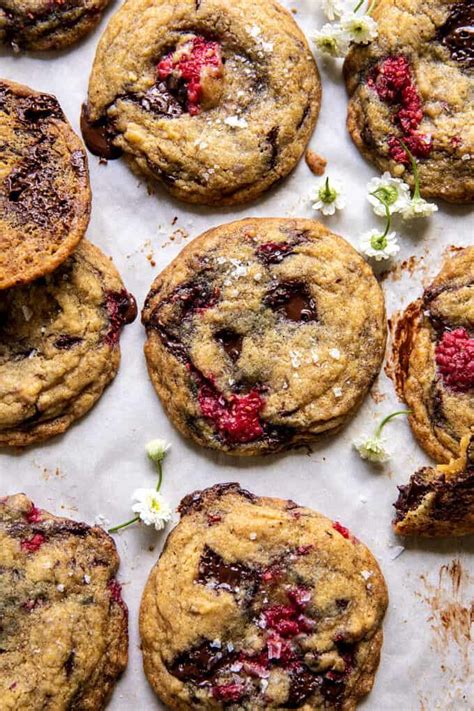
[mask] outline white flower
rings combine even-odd
[[[386,211],[385,206],[387,206],[390,214],[398,213],[405,209],[410,201],[410,190],[408,185],[402,180],[398,178],[393,178],[389,172],[385,172],[380,178],[375,177],[370,180],[367,185],[368,194],[367,198],[373,207],[374,213],[379,216],[386,216]]]
[[[154,525],[156,530],[162,530],[171,517],[172,511],[169,505],[160,493],[153,489],[139,488],[133,494],[132,499],[136,501],[132,507],[132,511],[139,515],[140,519],[148,526]]]
[[[341,27],[348,37],[350,41],[359,44],[367,44],[372,40],[376,38],[378,34],[377,22],[370,15],[358,15],[353,12],[351,13],[344,14],[341,20]]]
[[[390,458],[390,453],[385,449],[384,444],[385,440],[376,435],[362,440],[360,440],[354,443],[355,448],[363,459],[379,463],[387,462]]]
[[[422,217],[428,217],[438,210],[437,204],[427,202],[427,201],[420,197],[415,195],[408,203],[402,211],[402,217],[407,220]]]
[[[382,235],[379,230],[375,229],[374,228],[360,237],[360,251],[369,257],[379,261],[388,259],[399,252],[400,248],[398,244],[397,236],[395,232],[388,233],[387,235]]]
[[[339,24],[325,24],[320,30],[315,32],[313,36],[313,40],[317,50],[322,54],[325,54],[334,57],[344,57],[347,53],[349,46],[349,40],[346,33],[344,32]]]
[[[321,211],[323,215],[333,215],[337,209],[338,210],[345,208],[345,200],[342,189],[341,183],[337,180],[331,180],[327,178],[319,181],[315,198],[316,202],[312,205],[313,209]]]
[[[332,21],[339,18],[343,15],[344,11],[343,4],[341,0],[322,0],[321,4],[323,11],[328,19]]]
[[[147,443],[145,447],[148,456],[153,462],[157,463],[162,461],[165,457],[168,450],[170,449],[171,445],[162,439],[156,439]]]

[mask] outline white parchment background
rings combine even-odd
[[[167,420],[148,379],[143,354],[144,332],[139,319],[125,330],[121,339],[122,363],[119,375],[90,413],[63,436],[21,453],[0,453],[1,495],[24,491],[42,508],[92,523],[99,513],[116,524],[128,518],[130,494],[136,486],[154,486],[154,471],[145,458],[144,444],[154,437],[164,437],[173,444],[166,462],[163,492],[175,506],[190,491],[224,481],[237,481],[256,493],[292,498],[348,525],[377,555],[387,580],[391,601],[385,624],[385,644],[374,690],[361,707],[366,711],[421,711],[474,709],[474,690],[468,646],[466,615],[472,593],[468,570],[472,570],[473,539],[410,543],[397,559],[399,541],[391,534],[390,523],[397,484],[405,482],[415,469],[428,462],[403,419],[389,426],[394,459],[381,471],[364,464],[350,446],[353,438],[370,431],[381,416],[398,407],[391,381],[382,373],[375,388],[383,397],[368,398],[360,412],[341,435],[318,444],[312,454],[296,453],[260,460],[234,459],[199,449],[180,437]],[[120,160],[104,166],[90,156],[93,208],[88,237],[111,256],[141,307],[154,276],[178,253],[186,240],[170,237],[179,227],[190,234],[188,240],[216,224],[247,216],[312,216],[309,197],[314,179],[303,161],[289,180],[255,204],[235,210],[193,208],[173,201],[164,190],[151,196]],[[341,215],[324,219],[328,225],[355,245],[359,233],[380,223],[365,200],[365,183],[376,173],[355,150],[345,129],[346,97],[338,63],[318,61],[323,81],[323,105],[311,146],[329,160],[329,174],[341,178],[348,193],[348,206]],[[472,244],[473,222],[469,209],[440,204],[440,211],[432,219],[401,225],[402,249],[399,262],[415,255],[417,266],[414,274],[402,269],[383,282],[389,316],[417,297],[424,282],[437,272],[442,255],[449,246]],[[130,609],[130,663],[108,707],[113,711],[161,709],[142,672],[137,625],[139,598],[149,571],[157,557],[166,536],[136,527],[116,537],[122,560],[120,574],[125,599]],[[56,95],[76,130],[97,42],[108,18],[79,46],[58,54],[16,56],[5,50],[0,53],[0,75]],[[297,10],[296,19],[308,34],[325,21],[316,0],[286,0],[285,4]],[[464,572],[459,590],[453,587],[446,567],[439,586],[440,569],[458,559]],[[447,609],[448,626],[444,633],[440,618]],[[156,267],[146,257],[152,251]],[[108,16],[120,5],[114,2]]]

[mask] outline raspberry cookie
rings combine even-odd
[[[59,518],[35,507],[25,495],[20,494],[0,499],[0,606],[2,623],[0,630],[0,694],[2,710],[39,711],[47,708],[62,711],[72,709],[102,711],[117,679],[127,666],[127,609],[121,597],[120,586],[115,577],[120,562],[112,539],[101,529],[64,518]]]
[[[394,338],[394,370],[397,392],[411,410],[410,423],[413,431],[420,444],[431,457],[440,462],[448,462],[459,454],[460,439],[474,430],[474,246],[459,251],[456,255],[446,260],[442,270],[421,298],[409,307],[398,324]]]
[[[460,458],[447,465],[440,465],[435,468],[425,467],[412,476],[408,485],[399,487],[400,492],[398,500],[394,505],[396,510],[396,517],[393,524],[395,532],[401,535],[417,535],[430,537],[439,536],[462,536],[474,533],[474,435],[466,435],[462,440],[460,449],[461,453]]]
[[[387,336],[383,295],[370,267],[350,245],[317,222],[306,220],[250,219],[218,227],[195,239],[153,283],[142,314],[148,337],[145,350],[151,380],[170,418],[182,433],[202,445],[234,454],[262,454],[310,442],[316,435],[339,429],[358,407],[381,366]]]
[[[69,256],[85,233],[89,221],[91,197],[86,156],[82,144],[68,123],[55,97],[38,93],[24,86],[0,79],[0,290],[29,282],[52,271]]]
[[[181,521],[169,536],[164,552],[150,574],[141,603],[140,628],[146,675],[157,694],[170,709],[181,711],[189,709],[317,709],[354,711],[358,700],[371,691],[382,645],[382,622],[388,600],[384,580],[374,557],[344,526],[291,501],[256,497],[234,484],[224,484],[187,496],[180,505]]]
[[[71,257],[52,274],[29,285],[8,290],[0,294],[0,445],[25,446],[61,433],[90,409],[116,374],[120,360],[119,337],[122,326],[135,318],[136,306],[133,298],[126,290],[114,266],[96,247],[84,240]]]
[[[116,158],[123,152],[134,170],[161,181],[174,196],[191,203],[230,205],[254,199],[291,171],[302,155],[314,128],[319,110],[321,92],[318,71],[304,36],[289,13],[273,0],[257,3],[247,0],[128,0],[111,21],[99,45],[89,84],[88,102],[83,111],[82,124],[85,141],[92,152],[106,158]]]
[[[0,0],[0,42],[10,44],[16,49],[47,50],[64,48],[76,42],[93,29],[99,21],[110,0]]]
[[[472,129],[472,117],[474,113],[474,44],[472,38],[474,7],[472,0],[449,2],[445,0],[379,0],[372,15],[378,21],[378,38],[366,46],[353,46],[343,67],[349,95],[348,129],[359,151],[381,171],[389,170],[393,175],[404,178],[413,185],[409,159],[401,140],[418,160],[422,193],[426,197],[442,198],[452,202],[466,203],[474,201],[474,135]]]

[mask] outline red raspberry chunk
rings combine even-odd
[[[244,443],[258,439],[264,433],[259,417],[264,406],[264,402],[258,391],[254,389],[246,395],[234,395],[227,401],[209,382],[200,387],[198,399],[202,414],[213,421],[218,430],[222,433],[232,442]]]
[[[470,390],[474,387],[474,338],[470,338],[468,332],[463,328],[459,328],[452,331],[446,331],[443,335],[441,341],[437,344],[435,355],[439,371],[443,378],[445,384],[455,390],[463,392]]]
[[[29,540],[25,540],[21,542],[21,549],[30,552],[36,552],[41,546],[44,543],[45,539],[44,535],[40,533],[35,533]]]
[[[212,687],[212,694],[215,699],[219,701],[230,702],[235,701],[239,701],[245,693],[245,688],[243,684],[235,683],[230,683],[223,685],[217,685]]]
[[[344,538],[349,539],[351,538],[351,535],[349,529],[348,529],[337,521],[336,521],[334,522],[333,523],[333,528],[341,534]]]

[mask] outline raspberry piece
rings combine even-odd
[[[183,82],[185,86],[187,103],[187,111],[192,115],[196,115],[202,112],[203,86],[206,76],[216,79],[222,78],[223,68],[222,54],[220,46],[217,42],[207,40],[201,36],[195,36],[162,59],[158,65],[157,70],[159,79],[179,81]]]
[[[349,530],[337,521],[336,521],[334,522],[333,523],[333,528],[341,534],[344,538],[348,539],[352,538]]]
[[[463,392],[470,390],[474,387],[474,338],[470,338],[467,332],[464,328],[459,328],[452,331],[446,331],[437,345],[435,353],[436,362],[445,384],[455,390]]]
[[[212,693],[213,697],[217,700],[226,702],[239,701],[245,693],[245,688],[243,684],[235,683],[231,683],[223,685],[217,685],[212,687]]]
[[[28,523],[36,523],[41,521],[41,511],[32,504],[32,506],[30,510],[25,514],[25,519],[26,519]]]
[[[224,434],[231,442],[242,443],[249,442],[259,438],[264,433],[259,417],[264,405],[264,401],[256,388],[245,395],[233,395],[228,402],[220,392],[209,381],[200,386],[198,398],[202,414],[213,421],[220,432]]]
[[[107,586],[110,592],[112,598],[126,613],[128,612],[127,607],[122,597],[122,587],[120,583],[115,579],[109,581]]]
[[[41,546],[45,541],[44,535],[40,533],[35,533],[29,540],[25,540],[21,542],[21,549],[30,552],[36,552]]]

